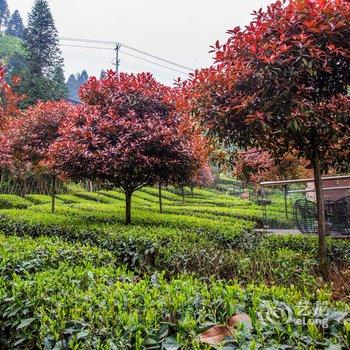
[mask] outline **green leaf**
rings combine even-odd
[[[18,325],[17,330],[21,329],[28,326],[29,325],[34,321],[37,319],[35,318],[30,318],[22,320],[20,324]]]
[[[147,338],[144,343],[146,345],[154,345],[159,343],[155,340],[151,338]]]
[[[177,350],[181,348],[181,345],[178,343],[177,342],[174,337],[169,337],[167,338],[166,338],[163,344],[163,349],[166,350]]]
[[[27,341],[27,338],[22,338],[18,340],[13,344],[13,346],[17,346],[24,342],[25,341]]]
[[[82,339],[86,338],[89,334],[89,332],[87,331],[80,331],[77,335],[77,339]]]

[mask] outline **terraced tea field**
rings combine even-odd
[[[193,197],[187,192],[184,203],[181,195],[174,189],[163,190],[163,213],[159,213],[158,188],[144,188],[133,196],[132,225],[124,225],[124,195],[118,191],[101,191],[93,194],[75,186],[68,194],[57,194],[56,213],[51,213],[50,196],[29,194],[23,198],[12,195],[0,195],[0,349],[220,349],[220,345],[209,345],[200,334],[207,329],[216,325],[225,325],[233,315],[250,315],[233,327],[215,328],[229,330],[222,344],[225,349],[343,349],[350,348],[350,288],[349,283],[350,243],[329,238],[332,284],[323,282],[317,270],[317,238],[312,236],[292,235],[279,236],[254,234],[254,228],[262,225],[261,208],[255,204],[224,193],[206,189],[195,189]],[[274,197],[268,209],[269,218],[284,227],[291,227],[291,222],[284,219],[284,208],[281,198]],[[307,312],[305,325],[299,322],[303,312]],[[322,305],[322,315],[316,315]]]

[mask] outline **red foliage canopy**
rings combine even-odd
[[[144,73],[136,75],[121,74],[117,75],[110,70],[106,77],[100,80],[92,77],[81,90],[81,97],[86,105],[75,109],[61,130],[61,137],[53,146],[50,151],[51,165],[57,169],[76,179],[86,178],[106,180],[121,188],[125,193],[127,201],[127,222],[130,222],[130,202],[132,193],[143,186],[157,183],[182,182],[191,177],[199,166],[190,133],[182,132],[185,125],[184,116],[176,111],[174,100],[174,95],[171,89],[160,84],[149,74]]]
[[[10,86],[5,79],[5,67],[0,66],[0,128],[3,128],[6,121],[12,117],[18,116],[20,113],[18,106],[18,104],[21,100],[21,96],[13,92]],[[17,84],[19,79],[15,77],[13,79],[13,84]]]
[[[64,102],[47,102],[43,103],[39,103],[25,111],[21,117],[16,119],[10,120],[7,125],[2,136],[1,145],[2,160],[5,160],[8,168],[13,171],[23,173],[30,171],[34,171],[43,170],[48,171],[46,164],[48,153],[48,149],[58,136],[58,131],[61,124],[68,114],[72,107],[71,105]]]
[[[230,37],[226,43],[221,45],[217,42],[214,48],[216,52],[216,63],[213,67],[197,72],[192,81],[192,94],[196,101],[196,108],[202,119],[212,132],[224,140],[244,148],[255,147],[265,149],[279,157],[293,149],[298,151],[299,155],[313,161],[317,152],[326,169],[326,160],[341,163],[348,149],[350,130],[349,115],[350,99],[346,92],[350,81],[350,2],[343,0],[290,0],[286,6],[279,1],[269,7],[265,13],[261,10],[254,13],[254,20],[243,31],[238,27],[228,31]]]
[[[271,157],[268,152],[253,148],[246,151],[242,151],[237,153],[234,173],[238,179],[254,186],[258,186],[261,181],[289,180],[293,179],[309,177],[311,176],[310,170],[306,168],[307,164],[306,160],[299,159],[292,154],[288,154],[282,159],[276,160]]]
[[[209,165],[209,159],[214,149],[209,139],[205,138],[203,128],[191,116],[191,106],[189,97],[186,90],[180,87],[172,90],[172,100],[176,107],[176,112],[181,116],[180,131],[190,142],[190,146],[197,164],[196,170],[194,172],[191,177],[177,181],[178,184],[183,185],[188,185],[192,187],[198,186],[201,187],[212,184],[214,180],[211,168]]]
[[[290,0],[287,4],[277,1],[264,12],[260,10],[254,13],[254,20],[243,30],[238,27],[228,32],[230,36],[226,44],[220,45],[218,41],[214,48],[216,55],[215,66],[196,73],[190,85],[195,102],[195,108],[204,123],[214,135],[225,141],[245,149],[253,147],[265,150],[279,160],[294,149],[299,157],[303,157],[313,164],[318,211],[319,251],[321,269],[325,276],[326,256],[326,230],[323,195],[321,188],[321,172],[327,170],[330,165],[343,169],[350,168],[349,156],[350,132],[349,114],[350,108],[350,98],[348,91],[350,80],[350,2],[346,0]]]

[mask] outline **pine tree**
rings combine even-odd
[[[100,75],[100,79],[104,79],[105,78],[107,74],[105,70],[103,69],[102,68]]]
[[[25,30],[24,26],[23,21],[18,10],[15,10],[10,19],[7,26],[6,33],[8,35],[16,36],[17,37],[21,39],[24,39]]]
[[[6,26],[8,22],[10,16],[10,12],[8,7],[7,0],[0,0],[0,31],[2,31]]]
[[[89,77],[87,71],[85,70],[83,70],[81,74],[78,75],[77,79],[78,87],[79,87],[87,81]]]
[[[69,96],[70,98],[75,100],[80,101],[79,92],[80,87],[87,81],[89,77],[87,72],[88,71],[84,70],[80,73],[78,73],[75,75],[71,74],[67,81],[67,87],[69,92]]]
[[[76,78],[74,74],[71,74],[68,79],[67,82],[67,88],[69,92],[69,98],[73,99],[77,99],[77,83]]]
[[[36,0],[28,19],[28,27],[26,33],[25,43],[29,54],[29,71],[31,75],[29,85],[29,103],[34,103],[38,100],[57,100],[66,96],[67,92],[63,71],[63,60],[61,52],[59,48],[59,39],[57,30],[47,0]]]
[[[40,76],[51,77],[54,73],[57,65],[62,65],[61,53],[59,49],[59,44],[58,33],[53,18],[46,0],[36,0],[36,1],[29,15],[26,39],[26,45],[28,49],[30,57],[30,63],[32,72]]]
[[[65,83],[65,78],[63,68],[62,66],[56,66],[53,79],[53,93],[51,99],[65,98],[68,97],[68,90]]]

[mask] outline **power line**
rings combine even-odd
[[[178,67],[184,69],[191,71],[194,71],[195,69],[181,65],[177,63],[160,57],[138,49],[124,44],[120,43],[122,46],[128,49],[139,53],[153,58]],[[111,45],[115,45],[115,42],[111,41],[94,40],[90,39],[68,38],[70,37],[61,37],[60,39],[64,41],[82,42],[89,43],[102,44]]]
[[[113,58],[104,56],[88,55],[77,53],[68,53],[69,61],[77,61],[93,63],[101,63],[106,64],[107,62],[112,65],[114,62]],[[142,65],[137,64],[139,63],[135,63],[126,62],[128,63],[121,62],[121,67],[131,68],[135,72],[139,72],[140,70],[144,71],[149,69],[149,67]],[[152,72],[172,83],[174,82],[174,76],[170,75],[172,73],[168,72],[162,71],[156,68],[152,68]]]
[[[175,69],[147,59],[141,57],[121,50],[119,50],[119,52],[124,54],[152,64],[171,70],[176,72],[179,73],[187,75],[188,73]],[[116,49],[102,47],[92,46],[79,45],[65,44],[61,44],[61,46],[70,47],[84,48],[93,49],[106,50],[111,51]]]
[[[93,49],[104,50],[113,51],[116,49],[104,47],[90,46],[81,45],[65,44],[60,44],[60,46],[70,47],[85,48]]]

